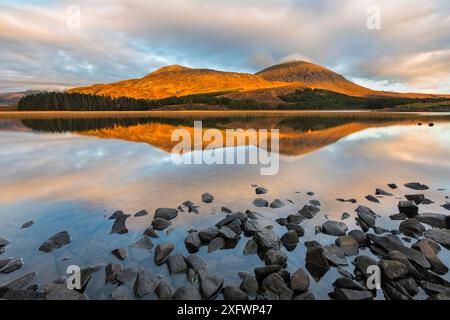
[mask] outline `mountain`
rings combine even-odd
[[[341,75],[334,72],[326,68],[312,63],[301,61],[295,61],[272,66],[255,74],[269,81],[277,81],[297,83],[299,86],[310,88],[327,90],[353,96],[361,96],[374,95],[377,93],[370,89],[358,85],[348,80]]]
[[[116,97],[126,96],[127,97],[149,99],[158,99],[175,96],[182,96],[205,93],[237,91],[245,91],[280,87],[288,85],[285,83],[268,81],[256,75],[244,73],[226,72],[207,69],[194,69],[176,65],[161,68],[139,79],[127,80],[109,84],[98,84],[86,87],[75,88],[68,91],[88,94],[105,95]]]
[[[32,94],[37,92],[39,91],[28,90],[30,91],[18,92],[0,93],[0,107],[9,106],[15,106],[21,98],[27,95]]]
[[[428,94],[402,93],[379,91],[372,90],[356,84],[348,80],[343,76],[317,64],[301,61],[295,61],[272,66],[255,74],[219,71],[207,69],[195,69],[177,65],[166,66],[150,73],[142,78],[121,81],[108,84],[97,84],[89,86],[70,89],[69,93],[77,92],[87,94],[104,95],[114,97],[128,97],[142,99],[159,99],[177,96],[178,97],[196,94],[219,93],[223,96],[233,99],[248,99],[277,105],[283,102],[279,97],[307,88],[325,90],[356,97],[393,97],[416,98],[436,98],[441,96]]]

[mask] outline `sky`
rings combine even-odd
[[[173,64],[179,64],[190,67],[254,73],[273,64],[293,60],[306,60],[325,66],[362,85],[375,89],[410,92],[450,93],[450,1],[446,0],[185,0],[73,0],[69,1],[33,0],[18,1],[0,0],[0,93],[30,89],[51,90],[141,77],[162,66]]]

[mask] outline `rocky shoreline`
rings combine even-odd
[[[369,207],[358,205],[356,199],[335,199],[340,202],[347,202],[356,206],[355,214],[344,212],[339,221],[328,220],[315,227],[315,233],[334,237],[334,243],[323,244],[316,240],[302,241],[305,234],[304,223],[323,213],[320,201],[313,199],[299,208],[296,213],[274,219],[273,225],[261,226],[259,208],[281,209],[287,204],[278,198],[269,203],[263,196],[269,192],[265,187],[253,185],[255,198],[253,202],[254,210],[236,212],[226,207],[221,208],[220,220],[207,228],[188,230],[184,240],[185,248],[178,248],[171,242],[152,243],[164,232],[170,231],[173,222],[179,215],[197,213],[199,206],[190,201],[186,201],[176,208],[160,208],[155,211],[151,224],[130,247],[146,249],[157,267],[167,267],[170,275],[186,274],[185,284],[172,288],[168,279],[143,268],[130,268],[117,261],[88,267],[80,271],[81,285],[77,290],[68,289],[66,278],[59,278],[43,287],[37,285],[35,272],[28,272],[6,283],[1,280],[2,274],[19,273],[25,262],[20,257],[2,258],[14,242],[0,237],[0,289],[0,299],[21,300],[88,300],[85,290],[94,274],[104,272],[105,284],[114,285],[108,297],[115,300],[144,298],[152,294],[162,300],[209,300],[213,299],[242,300],[316,300],[311,285],[312,281],[319,282],[333,268],[341,275],[332,283],[328,298],[338,300],[371,300],[377,298],[377,288],[369,287],[374,268],[380,271],[379,291],[385,300],[416,300],[419,292],[424,292],[429,300],[450,300],[450,282],[443,277],[449,273],[449,267],[440,259],[440,254],[450,249],[450,216],[446,214],[450,207],[448,200],[442,204],[442,213],[426,213],[426,205],[435,203],[425,195],[429,187],[416,181],[403,186],[412,192],[399,196],[397,184],[386,184],[386,189],[377,188],[374,194],[366,197],[369,202],[378,203],[386,197],[400,197],[396,208],[392,208],[391,220],[398,223],[398,229],[388,230],[379,224],[379,215]],[[261,265],[253,269],[239,272],[240,283],[230,283],[222,275],[208,271],[208,261],[196,253],[206,246],[208,253],[235,248],[241,241],[245,241],[243,256],[258,255]],[[37,249],[44,254],[63,249],[71,240],[69,231],[61,231],[48,239]],[[107,220],[112,222],[110,234],[122,235],[128,233],[127,220],[131,215],[116,210]],[[299,246],[305,246],[304,268],[299,268],[293,272],[288,272],[289,254]],[[129,249],[120,247],[111,251],[111,256],[126,264]],[[201,197],[202,203],[209,204],[215,201],[213,194],[205,193]],[[357,227],[351,231],[346,222],[354,217]],[[145,209],[133,214],[139,218],[150,215]],[[22,224],[21,229],[32,228],[35,222],[29,221]],[[285,229],[284,234],[278,234],[274,229],[275,223]],[[175,249],[186,249],[189,253],[185,256]],[[350,265],[354,266],[353,273],[343,268]],[[371,256],[364,254],[366,250],[370,250]],[[307,192],[310,197],[314,192]]]

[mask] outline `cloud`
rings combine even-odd
[[[273,0],[217,0],[213,1],[199,0],[183,1],[179,0],[155,1],[124,0],[98,1],[74,0],[69,2],[61,1],[29,1],[28,4],[9,2],[0,6],[0,80],[5,91],[9,87],[34,87],[39,83],[51,85],[55,83],[73,86],[95,82],[106,82],[141,76],[162,65],[178,63],[193,67],[204,67],[247,72],[255,72],[271,63],[291,59],[311,60],[342,73],[348,77],[376,81],[382,80],[395,87],[401,86],[410,91],[428,89],[438,92],[450,91],[450,84],[440,82],[450,76],[448,51],[450,47],[450,3],[446,0],[399,0],[394,2],[386,0],[319,0],[315,1]],[[66,7],[75,4],[81,8],[81,30],[69,31],[66,26]],[[369,30],[366,25],[368,17],[367,6],[376,4],[381,9],[381,30]],[[415,63],[414,58],[429,54],[425,62]],[[410,64],[421,67],[415,73],[407,72]],[[429,87],[429,79],[438,79],[435,85]]]

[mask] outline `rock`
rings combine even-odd
[[[448,229],[430,229],[425,232],[425,237],[431,239],[447,248],[450,248],[450,230]]]
[[[348,235],[357,241],[359,245],[359,247],[365,247],[368,245],[368,241],[367,237],[365,233],[359,230],[353,230],[349,232]]]
[[[109,263],[105,268],[106,278],[105,282],[108,283],[116,283],[117,281],[117,275],[122,272],[123,268],[121,264],[113,263]]]
[[[412,195],[405,195],[405,198],[409,201],[413,202],[417,205],[421,204],[425,199],[425,198],[424,194],[416,194]]]
[[[215,298],[219,293],[222,288],[224,282],[223,278],[216,275],[211,274],[203,270],[199,270],[198,275],[199,273],[200,291],[203,298],[207,300],[211,300]]]
[[[119,218],[120,217],[124,216],[124,215],[128,217],[130,216],[128,215],[126,215],[122,212],[124,211],[118,210],[114,212],[109,218],[109,220],[115,220]]]
[[[115,233],[120,234],[124,234],[128,233],[128,230],[126,226],[126,221],[130,215],[122,213],[116,217],[113,225],[111,229],[110,234],[114,234]],[[114,216],[117,214],[116,213],[112,215]]]
[[[269,191],[266,188],[262,187],[257,187],[255,190],[255,193],[258,195],[265,194]]]
[[[165,263],[168,257],[175,247],[172,243],[164,243],[156,246],[155,250],[155,254],[154,258],[156,266],[157,265],[161,265]]]
[[[292,290],[299,292],[304,292],[308,290],[310,284],[310,280],[308,275],[307,274],[304,269],[301,268],[292,274],[290,281],[290,286]]]
[[[317,247],[313,246],[308,248],[306,254],[306,268],[309,272],[315,279],[319,280],[327,273],[330,268],[328,261],[324,254],[324,249],[321,247]]]
[[[425,227],[416,219],[415,218],[411,218],[404,221],[400,224],[399,229],[402,232],[407,236],[414,237],[418,237],[422,236],[425,231]]]
[[[279,250],[280,248],[280,240],[278,236],[272,230],[264,229],[263,230],[254,234],[254,239],[257,244],[260,251],[264,253],[265,252],[270,249],[275,249]]]
[[[254,269],[254,273],[255,273],[257,279],[263,279],[270,275],[279,271],[282,270],[282,267],[278,265],[272,265],[270,266],[258,267]]]
[[[221,237],[217,237],[210,241],[208,245],[208,251],[209,253],[222,249],[226,247],[226,241]]]
[[[373,229],[375,233],[375,234],[380,235],[384,233],[390,232],[389,231],[381,227],[375,226]]]
[[[134,214],[135,217],[140,217],[148,215],[148,212],[146,210],[142,210]]]
[[[268,207],[269,205],[268,201],[264,199],[260,198],[258,198],[254,200],[253,203],[256,207]]]
[[[225,300],[235,301],[244,300],[248,300],[248,297],[246,293],[239,288],[233,285],[232,285],[225,287],[222,291],[223,295]]]
[[[206,261],[201,257],[197,255],[189,255],[186,259],[186,261],[189,267],[193,269],[194,271],[198,272],[201,270],[206,270],[208,269],[208,265]]]
[[[332,221],[330,220],[325,222],[322,226],[322,232],[333,236],[341,236],[346,235],[348,228],[346,224],[342,222]]]
[[[202,300],[202,297],[199,291],[196,287],[192,285],[187,285],[189,286],[184,286],[177,289],[175,291],[173,295],[173,300]]]
[[[348,235],[344,236],[341,236],[337,238],[335,242],[338,247],[341,248],[345,255],[346,256],[356,256],[359,252],[359,245],[358,241],[353,238],[352,236]]]
[[[431,213],[422,213],[416,217],[417,220],[421,222],[437,228],[450,229],[450,216],[445,215],[441,214]]]
[[[361,230],[364,232],[368,232],[369,230],[369,226],[362,220],[358,217],[355,218],[356,224],[356,225],[360,226]]]
[[[435,294],[437,295],[433,295],[429,297],[429,300],[436,300],[449,301],[450,299],[450,295],[440,294]]]
[[[276,199],[270,204],[270,208],[275,209],[284,207],[285,205],[280,199]]]
[[[344,212],[341,217],[341,220],[345,220],[350,218],[351,216],[349,213],[345,212]]]
[[[388,300],[404,300],[402,301],[410,300],[410,298],[407,294],[407,292],[396,283],[394,282],[390,282],[392,283],[382,283],[382,287],[384,295],[387,301]]]
[[[306,205],[298,212],[302,215],[307,219],[311,219],[315,217],[320,210],[320,208],[316,206],[310,205]]]
[[[259,287],[256,278],[249,273],[240,273],[240,278],[241,276],[242,281],[239,288],[243,291],[249,295],[254,295],[258,293]]]
[[[290,230],[281,237],[281,240],[283,244],[290,245],[295,245],[299,243],[299,237],[296,231],[294,230]]]
[[[111,251],[111,253],[119,259],[122,260],[126,259],[126,258],[128,254],[128,250],[126,249],[118,248]]]
[[[429,190],[429,187],[425,185],[418,182],[412,182],[404,184],[404,186],[410,189],[417,190]]]
[[[261,286],[263,291],[268,291],[272,293],[277,299],[278,300],[291,300],[293,295],[293,291],[288,287],[282,277],[276,273],[272,273],[263,280]]]
[[[345,199],[340,198],[336,199],[337,201],[345,203],[344,202],[354,203],[353,204],[357,203],[357,200],[355,199]]]
[[[400,201],[398,204],[398,208],[399,212],[405,214],[407,217],[412,218],[413,218],[418,215],[419,209],[415,204],[410,201]]]
[[[198,252],[198,251],[202,245],[202,242],[200,238],[199,237],[198,232],[190,232],[186,238],[185,239],[185,245],[189,253],[193,253]]]
[[[222,226],[218,231],[218,235],[226,240],[228,239],[233,240],[233,239],[237,239],[240,237],[228,226]]]
[[[286,226],[289,222],[290,223],[286,218],[279,218],[274,221],[276,222],[280,225],[282,226]]]
[[[392,189],[397,189],[398,187],[395,183],[391,183],[387,185]]]
[[[167,228],[171,225],[171,222],[165,219],[161,218],[155,218],[152,222],[152,227],[156,230],[161,231]]]
[[[40,300],[44,300],[45,296],[44,292],[42,292],[34,290],[17,290],[13,289],[8,291],[2,296],[2,300],[10,300],[21,301]]]
[[[209,243],[212,239],[216,238],[219,234],[219,229],[215,226],[213,226],[199,231],[198,235],[201,240],[206,243]]]
[[[428,295],[441,294],[447,295],[450,296],[450,288],[442,285],[437,284],[427,281],[422,281],[421,280],[420,285]]]
[[[412,278],[406,278],[404,279],[400,279],[398,282],[408,293],[409,294],[412,296],[416,295],[419,291],[416,281]]]
[[[113,300],[117,300],[121,301],[126,300],[132,300],[133,298],[130,293],[130,288],[129,290],[128,286],[123,285],[115,287],[111,294],[111,299]]]
[[[64,282],[54,281],[56,282],[50,283],[45,289],[44,294],[46,300],[87,300],[87,296],[83,293],[76,290],[68,289],[67,285],[64,280]]]
[[[390,281],[396,280],[404,277],[408,274],[408,270],[407,266],[402,263],[398,261],[392,260],[382,260],[378,263],[382,271],[384,276]]]
[[[445,209],[450,211],[450,203],[445,203],[445,204],[440,207],[443,207]]]
[[[371,275],[367,272],[369,267],[378,265],[376,261],[373,259],[367,256],[362,255],[357,257],[356,257],[353,263],[355,266],[355,275],[359,278],[366,279]]]
[[[437,254],[440,250],[440,246],[432,240],[428,239],[425,239],[417,241],[417,242],[411,247],[422,252],[431,264],[431,270],[440,275],[446,274],[449,270],[447,266],[441,261]]]
[[[371,202],[378,203],[380,202],[378,198],[377,198],[372,195],[367,195],[365,198],[369,201]]]
[[[177,217],[178,213],[178,211],[177,209],[169,208],[158,208],[155,212],[154,218],[161,218],[167,220],[171,220]]]
[[[306,195],[310,196],[314,196],[315,193],[311,191],[310,191],[306,193],[308,194]]]
[[[340,277],[342,278],[338,278],[333,284],[333,287],[341,289],[345,289],[361,291],[367,291],[367,288],[354,281],[349,278],[345,277]]]
[[[354,301],[367,300],[372,300],[373,298],[371,292],[367,291],[360,291],[356,290],[344,289],[335,288],[333,293],[330,294],[331,297],[336,300],[350,300]]]
[[[34,222],[35,221],[32,220],[28,221],[23,224],[22,225],[21,227],[22,229],[31,227],[34,223]]]
[[[324,253],[323,253],[326,259],[334,266],[344,266],[348,265],[345,255],[342,249],[334,245],[329,245],[324,247]]]
[[[141,249],[145,249],[149,251],[151,251],[153,248],[153,244],[152,240],[148,237],[147,236],[143,236],[130,245],[132,247]]]
[[[375,227],[375,223],[377,216],[370,208],[363,206],[359,206],[356,210],[358,217],[370,228],[371,228]]]
[[[203,193],[202,196],[202,202],[207,203],[212,203],[214,199],[214,196],[209,193]]]
[[[152,292],[158,287],[159,283],[160,280],[155,276],[149,272],[144,270],[142,270],[137,273],[136,279],[134,285],[134,291],[136,296],[138,297],[142,297]]]
[[[249,239],[246,244],[243,252],[245,256],[250,255],[256,254],[258,250],[258,244],[253,239]]]
[[[243,228],[244,233],[247,235],[253,236],[254,234],[263,230],[263,229],[259,223],[255,220],[249,220],[244,223]]]
[[[0,273],[4,274],[8,274],[13,272],[23,267],[23,260],[19,258],[20,259],[11,259],[0,269]]]
[[[124,269],[118,272],[116,276],[116,279],[119,284],[126,284],[132,282],[134,282],[138,273],[138,270],[133,268],[124,268]]]
[[[289,231],[295,231],[297,233],[298,237],[303,237],[305,233],[305,232],[304,228],[301,225],[293,224],[290,223],[286,226]]]
[[[173,292],[173,291],[170,285],[163,280],[161,280],[155,290],[155,292],[158,296],[159,300],[172,300]]]
[[[65,245],[71,242],[70,237],[70,236],[67,231],[63,231],[56,234],[50,238],[40,246],[39,250],[45,252],[51,252],[56,249],[60,248]]]
[[[376,195],[387,196],[393,196],[393,194],[383,190],[384,189],[377,188],[375,193]]]
[[[391,220],[396,221],[406,220],[408,218],[405,214],[401,213],[397,213],[399,214],[394,214],[389,216]]]
[[[187,265],[184,256],[180,254],[176,254],[171,256],[167,259],[167,262],[169,269],[171,275],[174,275],[186,272],[187,268]]]
[[[316,300],[315,297],[312,292],[308,291],[303,293],[302,293],[296,296],[293,300]]]
[[[282,251],[273,249],[270,249],[265,252],[264,256],[264,260],[267,266],[268,265],[276,265],[285,266],[287,262],[287,257]]]
[[[257,217],[262,215],[261,214],[257,212],[249,210],[246,210],[245,214],[246,214],[249,219],[256,220],[259,218]]]
[[[151,226],[147,228],[143,233],[143,235],[156,239],[160,238],[159,237],[158,233],[151,227]]]
[[[36,278],[37,274],[36,272],[29,272],[10,281],[7,283],[0,285],[0,299],[7,291],[12,290],[21,290],[29,288],[32,284],[36,282]]]
[[[394,251],[398,251],[405,255],[408,259],[421,267],[425,269],[430,269],[431,265],[422,253],[416,250],[409,248],[405,247],[401,242],[401,240],[396,237],[391,235],[383,236],[383,237],[370,234],[369,233],[368,237],[373,243],[382,248],[387,252]]]

